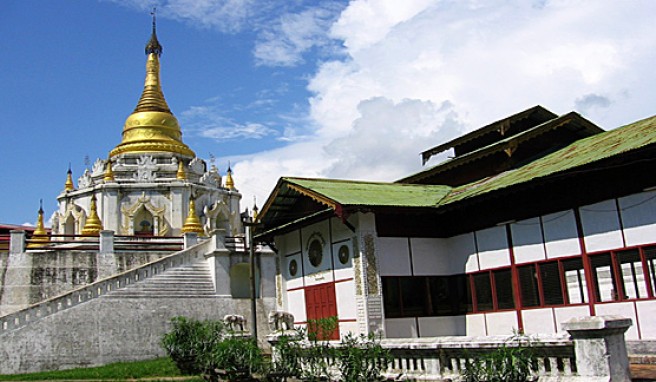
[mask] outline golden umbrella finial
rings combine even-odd
[[[39,247],[44,245],[50,241],[50,239],[44,225],[44,217],[43,219],[44,212],[42,206],[42,198],[40,201],[40,207],[38,211],[38,218],[36,227],[33,233],[32,238],[30,244],[26,247],[30,248]]]
[[[72,172],[71,167],[69,162],[69,167],[67,172],[67,176],[65,184],[65,191],[74,191],[75,189],[72,177]]]
[[[82,231],[82,235],[99,236],[99,232],[104,229],[101,221],[97,213],[96,198],[94,193],[91,198],[90,207],[90,212],[89,216],[86,221],[84,227]]]
[[[198,235],[205,233],[199,219],[195,211],[195,202],[193,197],[190,197],[189,202],[189,212],[181,231],[183,233],[194,232],[200,234]]]

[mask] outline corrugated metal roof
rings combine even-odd
[[[283,178],[284,181],[290,184],[300,186],[299,192],[303,193],[303,190],[312,191],[333,202],[346,206],[385,206],[408,207],[436,207],[450,191],[452,187],[441,185],[422,185],[374,182],[351,181],[345,180],[293,178]]]
[[[656,116],[654,116],[617,129],[598,134],[578,141],[562,149],[519,168],[502,173],[490,178],[455,188],[443,201],[444,205],[529,181],[535,179],[574,169],[594,162],[643,147],[650,144],[656,143]]]

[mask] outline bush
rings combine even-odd
[[[212,351],[210,356],[211,362],[211,369],[207,371],[213,380],[219,375],[224,378],[231,381],[251,380],[253,373],[259,372],[262,368],[263,364],[263,355],[257,344],[256,340],[250,338],[229,336],[218,342]]]
[[[528,337],[524,335],[516,333],[509,340],[510,345],[504,344],[500,347],[487,353],[473,357],[467,361],[463,376],[465,382],[502,382],[506,381],[519,382],[530,381],[534,379],[533,374],[536,370],[536,366],[534,360],[534,350],[532,340]]]
[[[218,321],[201,321],[190,319],[183,317],[174,317],[171,321],[172,329],[164,335],[161,341],[162,346],[183,374],[196,375],[204,372],[210,367],[211,361],[210,356],[213,350],[222,339],[225,329],[223,323]]]
[[[383,348],[380,343],[373,334],[356,336],[350,333],[341,339],[341,343],[337,351],[337,357],[341,374],[341,380],[347,382],[370,381],[378,381],[383,380],[382,373],[388,366],[391,361],[391,356],[388,350]]]

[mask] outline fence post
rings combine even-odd
[[[26,237],[25,231],[19,230],[10,230],[10,244],[9,253],[14,254],[25,253],[26,245],[25,241]]]
[[[108,230],[100,230],[99,245],[98,272],[98,279],[109,277],[117,273],[118,269],[114,252],[115,249],[114,244],[114,231]]]
[[[198,234],[194,232],[185,232],[184,235],[183,239],[184,245],[184,249],[187,249],[194,245],[196,245],[198,241]]]
[[[611,380],[615,382],[631,381],[628,358],[624,334],[632,324],[632,319],[619,316],[589,316],[570,319],[561,325],[570,334],[574,342],[577,372],[580,377],[597,377],[589,380],[602,380],[607,381]]]

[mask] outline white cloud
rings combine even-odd
[[[241,123],[237,122],[230,118],[224,116],[216,106],[194,106],[181,113],[182,124],[187,132],[191,134],[213,139],[217,141],[224,141],[242,139],[261,139],[268,136],[278,135],[277,131],[260,123],[255,123],[251,122]]]
[[[293,66],[303,61],[303,53],[313,48],[329,45],[331,41],[326,34],[341,7],[338,3],[332,3],[328,2],[320,6],[308,8],[299,13],[290,13],[284,14],[275,22],[261,32],[254,48],[254,55],[259,65],[276,66]]]

